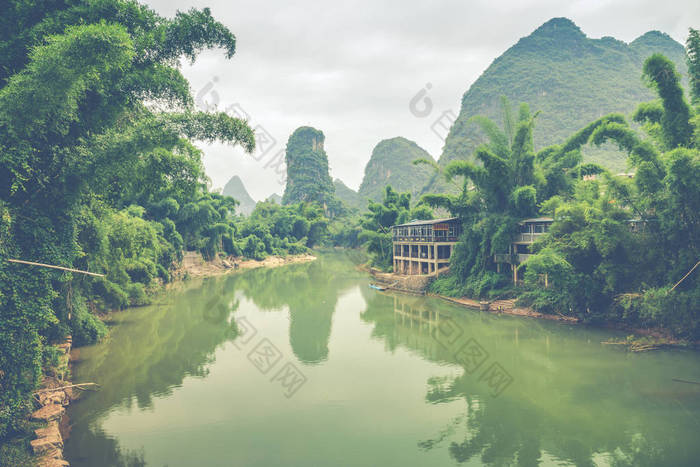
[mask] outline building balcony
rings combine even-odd
[[[457,242],[458,238],[457,236],[393,236],[392,238],[393,242],[406,242],[429,243],[449,242],[452,243]]]
[[[544,235],[546,233],[518,233],[512,243],[525,243],[529,244],[533,243]]]
[[[502,254],[494,254],[494,263],[520,264],[526,261],[530,258],[531,254],[515,254],[506,253]]]

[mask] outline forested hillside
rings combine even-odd
[[[555,18],[545,23],[528,36],[521,39],[493,62],[471,86],[462,98],[460,113],[449,133],[440,160],[442,166],[455,159],[474,160],[474,149],[486,139],[479,126],[469,120],[477,115],[500,120],[502,111],[500,97],[505,96],[512,102],[527,102],[533,111],[540,111],[534,131],[534,144],[537,149],[559,142],[589,122],[611,112],[631,113],[639,103],[655,97],[640,77],[644,60],[654,53],[662,53],[672,61],[681,75],[686,76],[684,47],[667,35],[657,31],[647,33],[628,44],[610,37],[595,39],[588,38],[573,22],[565,18]],[[599,163],[616,172],[626,171],[626,156],[611,145],[605,145],[600,148],[584,148],[584,160]]]
[[[432,159],[428,153],[414,142],[402,137],[396,137],[379,142],[374,148],[370,159],[366,166],[363,180],[358,191],[360,196],[378,202],[382,200],[385,188],[388,185],[400,192],[409,192],[414,200],[418,199],[424,188],[433,175],[433,171],[424,165],[413,165],[413,161],[419,159]]]
[[[362,210],[366,209],[367,205],[366,199],[350,188],[345,185],[338,177],[333,181],[336,197],[345,204],[348,208]]]

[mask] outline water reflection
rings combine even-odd
[[[439,306],[432,298],[367,294],[369,305],[361,318],[374,324],[373,335],[386,340],[390,348],[405,347],[434,362],[463,370],[457,375],[447,373],[428,379],[425,400],[431,404],[444,404],[463,399],[466,408],[433,437],[418,441],[418,446],[425,450],[445,448],[458,464],[476,460],[485,465],[536,465],[546,461],[582,466],[605,465],[696,465],[700,452],[695,441],[700,431],[700,389],[672,381],[679,374],[697,374],[698,366],[695,360],[682,357],[684,353],[630,354],[623,351],[611,351],[600,344],[606,337],[598,330],[475,312],[469,313],[451,306]],[[478,339],[489,353],[489,357],[502,363],[513,375],[514,383],[499,397],[494,398],[476,372],[467,371],[459,357],[463,339],[451,343],[440,339],[439,328],[446,321],[456,324],[468,336]]]
[[[368,465],[373,464],[428,465],[480,464],[489,465],[695,465],[700,453],[697,437],[700,432],[700,387],[673,382],[673,378],[700,380],[700,364],[697,354],[674,352],[634,354],[600,345],[611,333],[589,328],[470,311],[433,298],[383,293],[368,288],[366,279],[343,255],[327,255],[315,262],[276,269],[262,269],[189,284],[180,292],[167,295],[173,302],[116,315],[110,341],[81,351],[82,362],[76,367],[76,381],[97,381],[103,388],[69,409],[74,430],[65,450],[73,465],[141,466],[156,448],[176,449],[173,436],[199,436],[196,446],[207,452],[201,465],[219,465],[235,449],[242,465],[300,465]],[[270,382],[270,375],[260,376],[241,352],[223,345],[241,337],[234,318],[244,312],[259,325],[260,336],[285,345],[285,357],[301,364],[310,381],[291,403]],[[124,429],[126,418],[151,410],[158,413],[151,418],[137,418],[152,423],[153,438],[145,442],[147,452],[127,450],[118,446],[138,447],[140,439],[116,440],[103,430],[103,422],[119,411]],[[481,376],[491,363],[498,363],[512,378],[512,383],[496,396],[489,381]],[[484,362],[475,369],[465,362],[464,345],[470,338],[484,350]],[[268,443],[286,447],[279,459],[266,457]],[[187,376],[203,382],[172,398],[175,388],[187,389]],[[210,374],[216,357],[223,368],[219,375]],[[449,329],[458,331],[441,340]],[[308,431],[296,430],[301,422]]]
[[[236,285],[246,298],[251,299],[260,309],[273,311],[288,308],[290,317],[289,340],[294,353],[302,364],[315,365],[328,359],[328,345],[330,338],[332,321],[339,296],[362,280],[362,275],[350,267],[345,255],[322,256],[312,263],[271,269],[258,269],[241,276]]]

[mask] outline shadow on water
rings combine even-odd
[[[535,466],[545,461],[569,463],[578,466],[610,465],[617,466],[697,465],[700,453],[697,441],[700,430],[700,387],[674,382],[679,374],[698,374],[697,353],[683,351],[642,354],[630,353],[600,345],[611,335],[598,329],[475,312],[465,312],[463,308],[436,303],[432,298],[363,292],[368,305],[361,318],[373,326],[372,337],[384,340],[390,349],[404,348],[434,362],[459,370],[457,376],[449,370],[428,380],[425,402],[437,405],[463,400],[465,409],[433,436],[417,442],[421,450],[447,449],[451,458],[458,463],[477,461],[484,465],[508,465]],[[501,379],[493,378],[492,365],[499,365],[507,374]]]

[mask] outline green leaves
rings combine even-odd
[[[672,62],[660,54],[654,54],[645,61],[643,70],[644,76],[648,81],[650,85],[658,93],[664,110],[659,122],[662,129],[663,142],[667,149],[679,147],[691,147],[693,131],[690,121],[691,112],[690,108],[685,100],[679,77]]]

